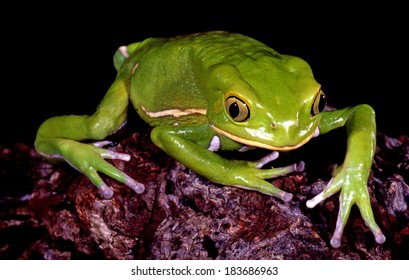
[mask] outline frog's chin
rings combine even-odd
[[[312,138],[317,137],[320,133],[319,127],[316,128],[313,132],[300,142],[295,145],[280,146],[276,146],[253,140],[246,139],[232,134],[221,129],[213,125],[210,126],[218,133],[227,137],[232,140],[237,142],[248,146],[266,149],[278,151],[288,151],[296,149],[300,147],[306,143]]]

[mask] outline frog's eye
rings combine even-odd
[[[250,117],[250,112],[248,107],[246,103],[240,99],[234,96],[231,96],[226,99],[225,104],[226,109],[232,119],[237,122],[242,122],[246,120]]]
[[[321,89],[315,98],[313,105],[311,109],[311,115],[313,116],[317,115],[324,110],[324,108],[326,105],[326,97],[323,91]]]

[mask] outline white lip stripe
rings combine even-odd
[[[235,135],[229,133],[221,129],[216,127],[212,124],[211,126],[216,132],[225,136],[237,142],[254,147],[255,147],[272,150],[281,151],[287,151],[296,149],[300,147],[310,140],[313,136],[317,134],[318,126],[316,130],[305,139],[301,142],[296,145],[292,146],[274,146],[253,140],[245,139]]]
[[[153,118],[158,118],[168,116],[172,116],[177,118],[180,117],[193,114],[197,114],[206,115],[207,110],[205,109],[188,109],[184,110],[174,109],[170,109],[161,111],[153,112],[148,111],[144,106],[140,106],[146,115]]]

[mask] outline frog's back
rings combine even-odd
[[[196,57],[203,61],[205,65],[210,66],[223,62],[224,63],[237,64],[248,58],[256,59],[262,56],[267,55],[276,57],[280,57],[280,54],[275,51],[268,46],[254,39],[241,34],[224,32],[225,31],[216,31],[212,32],[195,34],[191,39],[193,40],[195,46],[193,50]]]
[[[222,62],[233,64],[239,63],[245,57],[267,53],[276,56],[280,55],[267,46],[251,38],[238,34],[219,31],[213,32],[201,33],[185,36],[180,36],[169,38],[151,38],[128,46],[129,55],[121,69],[130,73],[130,99],[141,117],[152,126],[165,123],[202,122],[206,121],[205,115],[208,104],[206,89],[202,79],[207,79],[203,73],[211,66]]]

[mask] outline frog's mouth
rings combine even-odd
[[[232,140],[237,142],[248,146],[266,149],[278,151],[288,151],[296,149],[300,147],[306,143],[312,138],[316,137],[320,135],[320,131],[318,126],[310,135],[309,135],[299,143],[295,145],[281,146],[275,146],[253,140],[243,138],[225,131],[213,125],[210,126],[218,133],[227,137]]]

